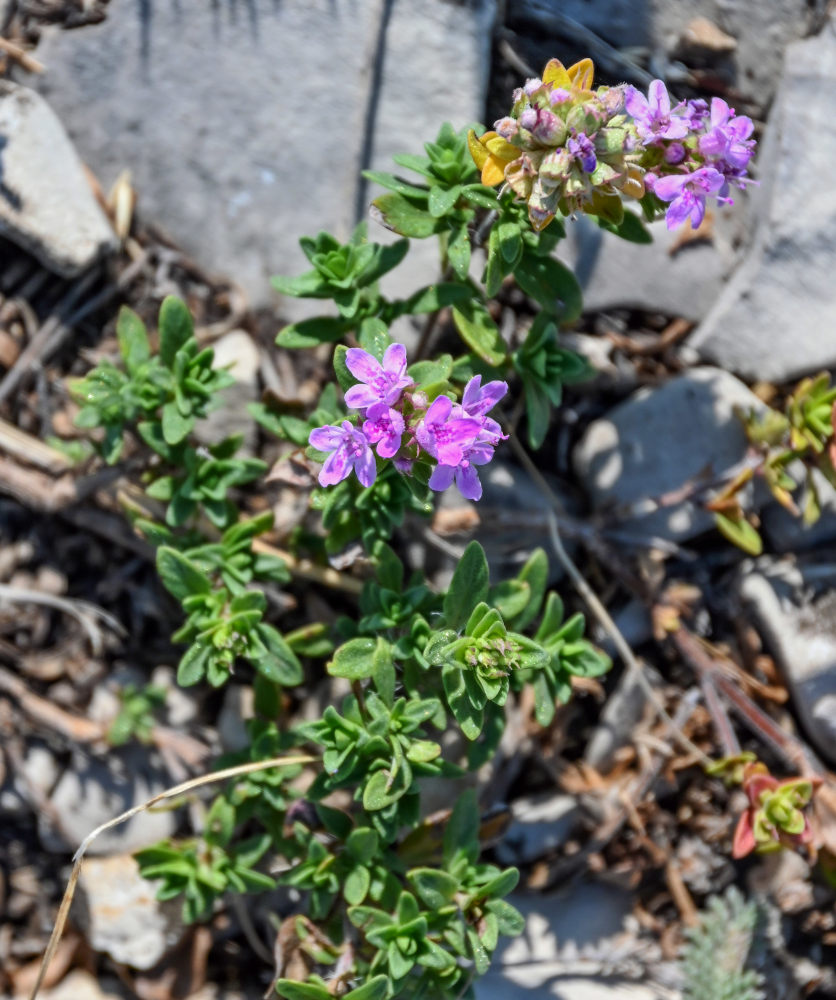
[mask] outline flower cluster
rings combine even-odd
[[[558,60],[549,61],[541,78],[531,79],[514,93],[512,112],[481,137],[469,133],[470,150],[486,185],[505,184],[527,203],[531,225],[539,232],[557,215],[581,211],[617,223],[623,214],[620,194],[642,199],[649,191],[658,201],[648,203],[660,212],[667,203],[666,220],[670,229],[689,219],[696,228],[704,218],[707,196],[730,203],[730,187],[746,185],[748,164],[754,152],[753,123],[748,117],[737,116],[723,99],[682,101],[673,107],[663,81],[653,80],[646,96],[630,85],[592,89],[594,65],[587,59],[567,69]]]
[[[454,483],[466,499],[480,500],[482,489],[476,467],[489,463],[499,441],[505,437],[498,423],[486,414],[508,391],[504,381],[492,381],[483,386],[479,375],[472,377],[465,387],[460,404],[441,394],[430,402],[407,373],[406,348],[401,344],[392,344],[386,350],[381,361],[360,348],[349,349],[345,356],[346,367],[359,382],[346,391],[345,404],[360,412],[362,424],[357,426],[346,420],[339,426],[322,426],[311,431],[309,442],[317,451],[330,452],[318,476],[321,486],[335,485],[348,477],[353,469],[362,485],[369,488],[376,479],[377,465],[372,446],[380,459],[391,459],[400,472],[410,473],[416,460],[429,460],[433,466],[428,485],[434,491],[443,491]]]
[[[495,123],[494,129],[479,138],[472,130],[468,138],[472,156],[482,172],[482,183],[492,186],[504,182],[527,204],[533,229],[542,230],[560,212],[566,216],[578,210],[607,218],[622,211],[619,191],[640,198],[644,193],[641,170],[636,163],[640,157],[624,109],[624,94],[620,88],[600,88],[592,92],[593,64],[587,59],[567,69],[554,58],[546,65],[542,78],[531,79],[514,92],[511,114]]]

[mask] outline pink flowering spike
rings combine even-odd
[[[724,176],[717,170],[711,167],[703,167],[690,174],[678,174],[665,176],[658,179],[654,186],[654,194],[662,200],[670,203],[666,213],[667,229],[674,229],[690,217],[693,228],[697,228],[703,221],[706,207],[706,195],[719,193],[726,183]]]
[[[481,384],[481,376],[477,375],[470,379],[465,387],[462,398],[461,406],[464,412],[469,416],[475,417],[482,416],[492,409],[507,393],[508,386],[506,382],[498,380],[487,383],[483,388]]]
[[[399,451],[405,427],[405,423],[402,414],[383,403],[377,403],[367,409],[365,421],[363,425],[363,431],[369,441],[377,444],[377,453],[382,458],[391,458]]]
[[[327,426],[314,429],[310,434],[309,441],[312,446],[320,450],[332,452],[325,461],[318,477],[319,484],[324,487],[335,485],[348,477],[353,469],[362,485],[368,487],[374,482],[376,475],[376,467],[373,453],[365,435],[348,421],[343,421],[341,427]]]
[[[359,348],[351,348],[346,353],[345,359],[347,368],[361,384],[351,387],[345,394],[346,405],[356,409],[365,409],[377,403],[383,403],[392,407],[399,399],[404,388],[412,384],[413,380],[406,374],[406,350],[403,344],[391,344],[384,354],[382,364],[369,353]]]

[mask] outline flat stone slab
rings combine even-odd
[[[37,257],[46,268],[66,277],[72,277],[82,272],[116,244],[114,231],[95,198],[81,162],[60,121],[47,102],[37,92],[4,79],[0,84],[0,233]]]
[[[736,256],[732,246],[732,232],[740,220],[725,218],[725,210],[719,210],[715,215],[713,240],[702,240],[680,245],[681,232],[667,230],[663,219],[648,226],[654,241],[649,244],[630,243],[602,230],[591,221],[582,217],[567,223],[567,242],[560,247],[560,254],[575,271],[583,289],[585,312],[596,312],[621,307],[664,313],[694,321],[700,321],[710,310],[736,263]]]
[[[38,84],[61,115],[82,154],[107,189],[123,169],[130,168],[142,216],[163,226],[202,266],[237,280],[255,305],[275,304],[268,277],[309,269],[297,241],[324,228],[345,240],[374,194],[359,175],[364,166],[391,169],[391,152],[420,152],[447,117],[460,127],[481,116],[488,68],[494,0],[460,4],[431,0],[425,3],[316,0],[252,0],[241,4],[182,0],[178,3],[111,3],[106,20],[81,32],[45,31],[38,55],[49,69]],[[296,319],[308,304],[287,299],[281,312]]]
[[[734,376],[714,367],[695,368],[654,389],[641,389],[589,427],[572,455],[575,467],[595,510],[631,505],[676,491],[692,480],[700,480],[708,473],[715,476],[734,466],[745,455],[747,444],[743,427],[735,413],[735,408],[746,410],[764,406],[754,394]],[[680,541],[712,528],[713,515],[687,500],[663,508],[650,504],[624,522],[624,527]]]
[[[749,255],[688,343],[705,359],[753,379],[784,381],[836,365],[836,336],[832,320],[836,307],[836,188],[822,179],[831,176],[836,155],[836,133],[821,123],[829,120],[836,86],[836,23],[831,19],[820,35],[791,45],[787,51],[783,77],[757,157],[762,185],[753,195],[753,217],[758,221]]]
[[[751,608],[757,624],[777,659],[790,692],[798,715],[806,733],[821,754],[832,765],[836,764],[836,564],[800,567],[788,562],[776,564],[765,571],[745,576],[740,585],[741,596]]]

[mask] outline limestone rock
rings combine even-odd
[[[642,505],[638,502],[664,495],[705,474],[707,469],[718,475],[742,459],[747,446],[743,427],[734,412],[736,407],[745,410],[763,406],[756,396],[734,376],[713,367],[695,368],[655,389],[641,389],[589,427],[573,453],[575,468],[596,510],[616,505]],[[712,527],[712,514],[686,500],[675,505],[656,508],[655,504],[646,505],[647,513],[637,510],[632,518],[624,523],[625,530],[637,530],[678,540],[688,539]]]
[[[38,55],[49,68],[39,85],[62,114],[81,151],[107,188],[125,167],[131,169],[142,215],[160,223],[202,266],[228,275],[242,285],[256,306],[273,302],[268,276],[278,273],[296,274],[309,267],[298,245],[299,238],[325,228],[345,240],[372,196],[359,173],[366,166],[390,169],[390,152],[418,152],[446,117],[460,127],[481,116],[488,64],[493,0],[383,4],[369,0],[337,5],[330,0],[251,0],[246,4],[208,4],[203,0],[183,0],[174,4],[137,4],[112,4],[106,20],[81,32],[45,31]],[[310,304],[290,299],[281,306],[287,315]]]
[[[94,196],[78,156],[61,123],[45,100],[36,92],[4,79],[0,84],[0,233],[17,243],[38,258],[45,267],[65,277],[76,276],[106,251],[116,245],[114,232]]]
[[[512,806],[513,819],[509,828],[496,848],[497,857],[502,864],[513,865],[530,863],[561,846],[568,837],[579,816],[579,804],[573,796],[550,793],[516,799]]]
[[[770,503],[762,513],[763,530],[772,550],[780,553],[799,552],[833,542],[836,538],[836,490],[819,470],[813,470],[812,476],[818,496],[821,514],[818,520],[810,525],[805,525],[801,517],[792,514],[777,502]],[[804,509],[804,499],[807,487],[805,483],[796,497],[796,501],[800,509]]]
[[[180,939],[184,929],[180,915],[182,901],[177,899],[164,902],[157,901],[155,897],[159,883],[142,878],[136,861],[129,855],[117,855],[112,857],[88,859],[82,869],[79,884],[79,900],[74,912],[85,931],[89,944],[95,951],[107,953],[117,962],[142,970],[151,969]]]
[[[61,776],[50,797],[50,802],[60,819],[61,828],[57,831],[52,828],[46,816],[39,817],[39,836],[46,851],[62,853],[76,849],[85,837],[96,827],[166,788],[171,782],[146,748],[137,745],[109,749],[106,761],[78,753]],[[92,855],[131,851],[146,847],[172,834],[177,824],[177,812],[167,811],[141,812],[130,820],[102,834],[92,842],[87,853]]]
[[[836,81],[836,23],[831,19],[820,35],[788,47],[784,75],[758,155],[762,186],[753,193],[753,216],[759,221],[746,259],[689,343],[702,357],[753,379],[784,381],[836,365],[836,337],[832,333],[832,317],[836,304],[836,283],[832,280],[836,258],[836,189],[820,180],[829,175],[836,153],[836,135],[820,123],[828,120]],[[813,192],[808,198],[800,192]]]
[[[585,311],[594,312],[621,307],[664,313],[695,321],[702,319],[711,309],[736,261],[732,245],[742,220],[722,209],[715,212],[712,240],[696,240],[680,246],[681,232],[668,230],[663,219],[648,226],[654,241],[649,244],[634,244],[604,231],[583,216],[567,224],[567,241],[561,254],[576,273],[583,289]]]
[[[801,569],[789,563],[779,563],[762,573],[753,573],[742,579],[741,595],[751,608],[757,624],[779,663],[804,730],[818,750],[832,765],[836,763],[836,565],[807,566]]]

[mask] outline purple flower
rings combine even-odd
[[[456,465],[448,464],[439,464],[432,473],[428,485],[434,491],[445,491],[454,481],[463,497],[469,500],[478,501],[482,494],[482,487],[475,467],[489,463],[495,451],[491,445],[483,443],[476,443],[463,450],[462,458]]]
[[[687,122],[691,131],[697,131],[701,129],[709,113],[707,102],[703,99],[699,98],[689,100],[685,103],[683,116]]]
[[[579,161],[582,168],[586,173],[592,173],[598,164],[593,142],[583,133],[578,133],[567,141],[567,148],[569,153]]]
[[[347,478],[353,468],[358,479],[365,488],[371,486],[376,476],[376,468],[374,456],[365,434],[346,420],[340,427],[328,425],[314,429],[309,436],[310,445],[320,451],[331,451],[318,476],[318,481],[323,487],[334,485]]]
[[[384,403],[388,406],[394,405],[400,397],[404,388],[414,383],[412,378],[406,375],[406,349],[404,345],[395,343],[389,346],[384,353],[382,364],[368,352],[358,348],[349,349],[346,353],[345,360],[349,370],[361,383],[350,388],[345,395],[345,402],[351,408],[364,409],[378,403]]]
[[[468,416],[475,417],[483,416],[497,404],[507,393],[508,387],[506,382],[499,380],[489,382],[485,386],[481,386],[481,375],[476,375],[470,379],[466,385],[462,396],[461,407]]]
[[[441,395],[435,399],[426,412],[422,421],[415,430],[415,436],[420,446],[442,465],[457,466],[462,460],[464,449],[474,444],[482,426],[482,421],[467,417],[458,417],[452,414],[453,403],[447,396]]]
[[[527,95],[531,96],[544,85],[540,78],[532,78],[527,80],[524,86],[524,90]]]
[[[363,427],[363,431],[370,443],[377,443],[377,454],[382,458],[391,458],[398,452],[405,427],[404,419],[401,413],[383,403],[377,403],[366,409],[366,417]]]
[[[486,415],[504,396],[509,388],[506,382],[498,380],[481,385],[481,374],[470,379],[465,387],[460,405],[454,409],[453,416],[465,416],[480,420],[483,425],[476,443],[489,443],[493,445],[506,438],[497,422]]]
[[[563,88],[558,87],[553,89],[549,94],[549,101],[552,106],[564,103],[571,99],[571,93]]]
[[[689,126],[687,119],[671,114],[670,97],[662,80],[654,80],[650,85],[647,98],[634,87],[628,86],[625,93],[625,107],[635,122],[637,130],[645,146],[659,139],[682,139],[688,134]]]
[[[697,228],[702,222],[705,214],[706,195],[719,192],[725,184],[725,177],[713,167],[703,167],[690,174],[675,174],[661,177],[656,180],[653,190],[655,195],[663,201],[671,203],[666,212],[666,221],[668,229],[672,229],[681,224],[690,217],[693,228]]]
[[[746,116],[736,116],[723,99],[714,97],[711,102],[710,129],[705,135],[701,136],[698,143],[700,152],[711,160],[712,165],[727,175],[738,176],[745,170],[754,152],[754,140],[750,139],[754,126],[752,120]]]

